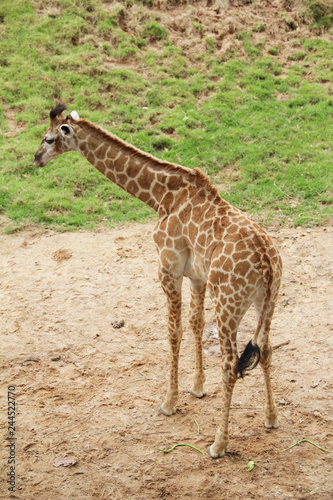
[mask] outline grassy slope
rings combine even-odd
[[[144,150],[171,161],[191,167],[200,166],[223,190],[222,195],[230,202],[268,223],[317,224],[324,222],[332,213],[332,194],[333,178],[332,155],[333,105],[332,96],[333,44],[319,35],[296,41],[295,48],[285,60],[279,56],[279,43],[269,46],[264,24],[237,32],[235,38],[239,48],[222,55],[217,49],[215,36],[205,35],[207,28],[193,18],[192,25],[202,42],[195,57],[188,57],[172,39],[169,26],[146,6],[153,2],[116,2],[103,4],[96,0],[65,0],[54,2],[19,0],[2,0],[0,7],[0,115],[1,136],[0,211],[14,221],[8,230],[19,228],[30,221],[58,228],[94,227],[98,224],[142,219],[152,214],[148,207],[125,193],[109,182],[76,153],[68,153],[41,170],[32,167],[32,159],[48,123],[49,108],[61,100],[72,109]],[[127,12],[136,14],[137,28],[130,30],[125,24]],[[264,32],[259,42],[254,39],[254,31]],[[325,16],[325,29],[330,28],[332,17]]]

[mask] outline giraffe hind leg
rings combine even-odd
[[[262,350],[262,355],[260,360],[260,364],[263,371],[266,390],[266,398],[265,421],[265,428],[279,428],[278,418],[278,414],[276,406],[274,400],[272,387],[271,382],[271,368],[272,348],[269,342]]]
[[[271,321],[273,315],[275,303],[274,294],[266,311],[265,318],[261,329],[258,334],[257,343],[260,349],[261,356],[259,362],[263,372],[265,384],[266,392],[265,421],[265,428],[279,428],[278,417],[278,412],[275,404],[274,399],[271,381],[271,370],[272,348],[269,337]],[[260,314],[262,305],[262,301],[260,300],[254,302],[256,312],[258,318]]]

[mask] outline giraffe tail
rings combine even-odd
[[[271,299],[272,266],[271,262],[267,255],[265,255],[267,261],[265,262],[266,270],[263,274],[264,279],[266,283],[266,288],[258,323],[255,334],[252,340],[248,343],[240,357],[236,369],[236,376],[238,375],[242,378],[245,371],[254,369],[258,364],[261,358],[261,352],[257,343],[257,339],[265,323],[269,303]]]
[[[252,339],[247,345],[244,350],[239,359],[238,364],[236,368],[236,374],[243,378],[244,372],[247,370],[251,370],[255,368],[259,362],[261,357],[260,347],[256,344],[252,344]]]
[[[271,296],[270,282],[269,281],[266,291],[258,323],[255,334],[252,340],[248,343],[240,357],[238,363],[236,367],[236,376],[238,375],[242,378],[245,371],[254,369],[258,364],[261,358],[261,352],[259,347],[257,343],[257,339],[259,334],[263,327],[266,317],[268,306]]]

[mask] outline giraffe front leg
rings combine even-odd
[[[181,311],[182,303],[181,290],[182,278],[174,279],[167,275],[161,277],[162,286],[167,296],[168,304],[168,335],[170,347],[170,362],[169,383],[165,399],[159,409],[162,414],[169,416],[176,412],[176,408],[175,406],[178,399],[178,370],[180,346],[182,338],[182,332]]]
[[[193,383],[193,387],[189,392],[197,398],[202,398],[206,394],[204,389],[205,375],[203,365],[203,351],[202,340],[204,325],[204,304],[206,288],[206,283],[191,280],[191,299],[189,317],[189,321],[193,332],[195,343],[195,367]]]

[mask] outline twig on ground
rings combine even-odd
[[[289,450],[299,444],[303,442],[307,442],[321,450],[328,453],[333,453],[333,451],[328,451],[330,450],[325,449],[322,447],[307,439],[303,439],[285,449],[281,450],[281,452],[284,452]]]
[[[174,449],[179,446],[187,446],[192,448],[198,451],[202,454],[204,455],[204,452],[198,448],[190,444],[186,443],[178,443],[174,445],[174,446],[167,450],[159,448],[156,449],[165,453],[169,453],[170,452]]]
[[[289,344],[290,342],[290,340],[286,340],[288,341],[281,343],[274,346],[273,345],[273,350],[274,350]]]

